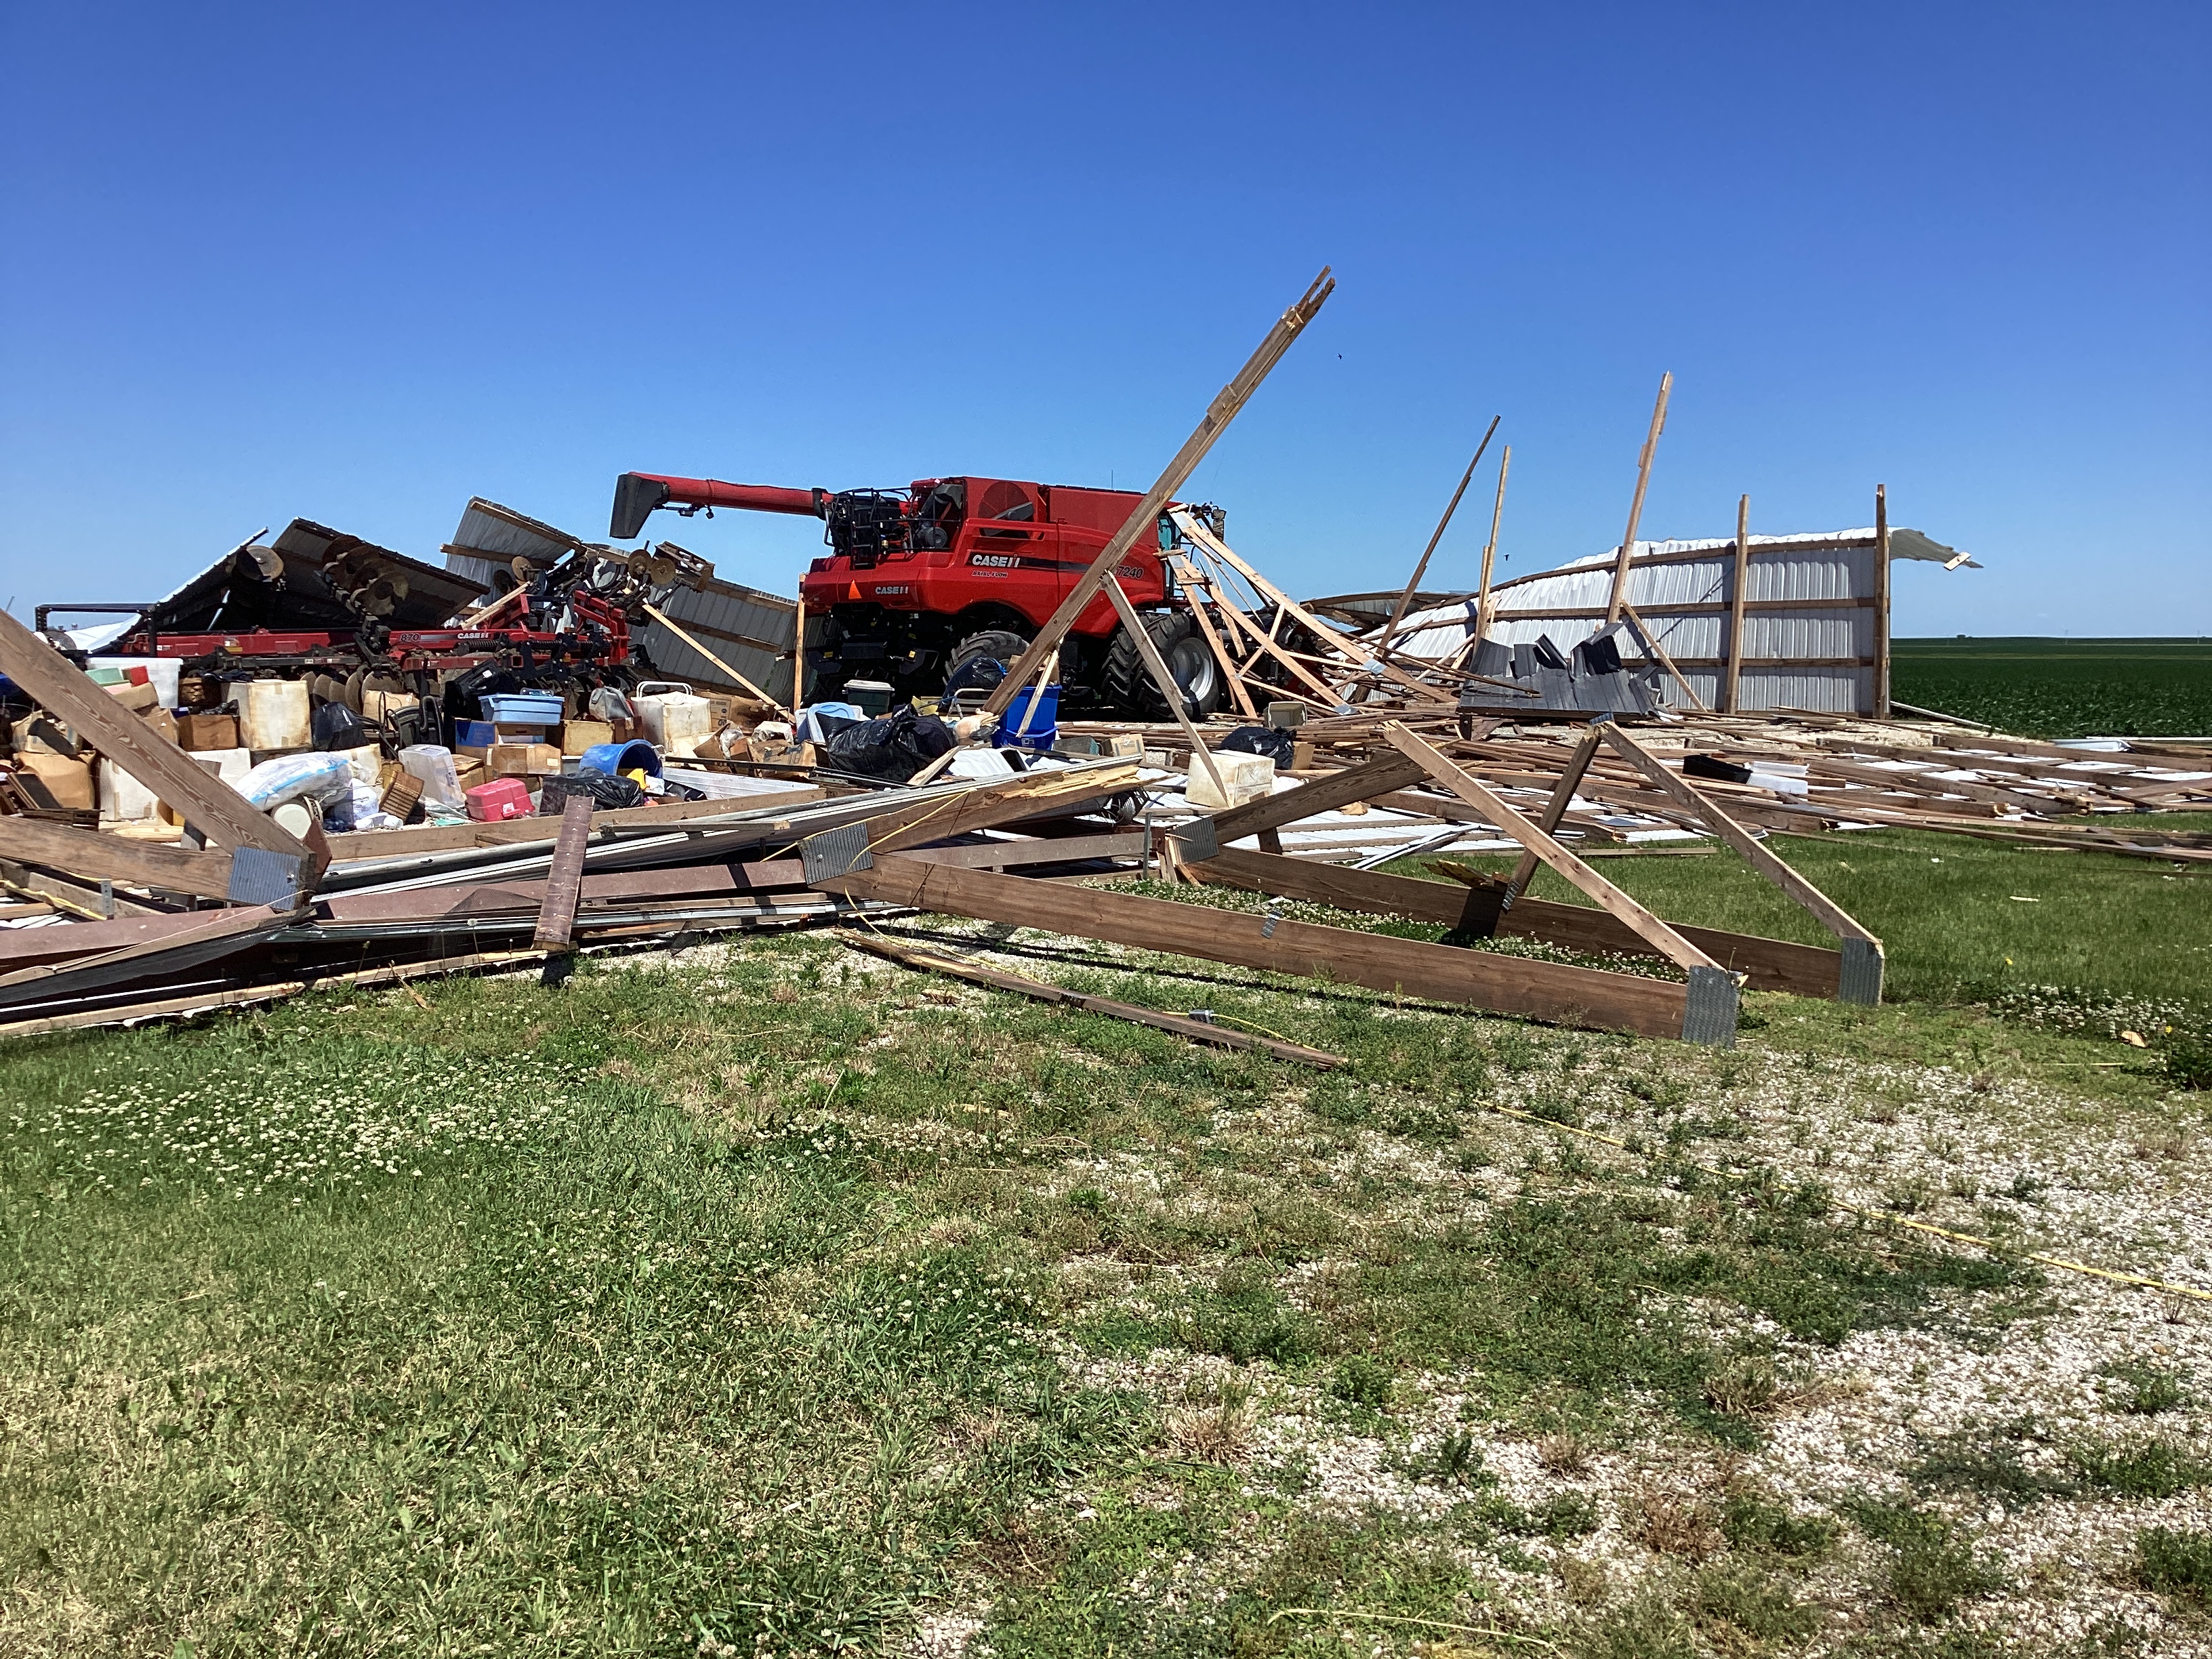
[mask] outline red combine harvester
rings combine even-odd
[[[955,673],[980,659],[1011,664],[1143,499],[1140,494],[970,477],[918,480],[906,491],[803,489],[627,472],[617,482],[610,533],[618,541],[637,538],[653,511],[667,507],[684,515],[719,507],[808,516],[823,520],[830,556],[814,559],[800,586],[811,624],[806,647],[811,697],[834,696],[848,679],[884,679],[900,697],[939,693]],[[1221,672],[1161,557],[1176,534],[1164,514],[1153,544],[1132,546],[1115,574],[1191,707],[1212,714],[1226,696]],[[1063,705],[1157,720],[1171,716],[1108,598],[1100,596],[1079,615],[1060,651]]]

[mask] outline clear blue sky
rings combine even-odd
[[[1186,492],[1226,506],[1232,543],[1302,593],[1401,581],[1489,416],[1515,447],[1504,542],[1513,574],[1601,550],[1619,538],[1658,374],[1677,377],[1644,533],[1729,534],[1743,490],[1759,532],[1863,525],[1882,480],[1896,520],[1978,554],[1986,571],[1901,573],[1899,632],[2155,634],[2212,631],[2212,14],[2200,5],[746,7],[33,5],[12,0],[0,56],[0,602],[152,597],[258,526],[304,515],[433,558],[471,493],[603,537],[614,476],[628,468],[833,489],[963,471],[1141,488],[1282,308],[1327,262],[1340,288]],[[732,514],[656,526],[739,580],[789,592],[818,526]],[[1487,518],[1489,463],[1431,577],[1469,583]]]

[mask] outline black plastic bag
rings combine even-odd
[[[1288,769],[1292,763],[1296,741],[1291,732],[1259,725],[1246,725],[1235,729],[1214,746],[1217,751],[1249,753],[1273,757],[1279,771]]]
[[[580,796],[592,799],[594,811],[638,806],[645,804],[645,795],[636,782],[629,778],[588,772],[548,776],[544,781],[540,794],[538,811],[540,816],[560,816],[569,799]]]
[[[826,744],[825,763],[837,770],[902,783],[956,744],[951,728],[935,716],[918,714],[910,705],[902,705],[888,715],[835,732]]]

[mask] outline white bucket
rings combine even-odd
[[[234,683],[231,689],[239,703],[242,746],[257,752],[295,750],[308,746],[311,741],[311,719],[308,690],[303,681],[257,679]]]

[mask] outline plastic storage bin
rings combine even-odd
[[[1217,790],[1204,763],[1194,756],[1189,765],[1184,797],[1190,805],[1217,810],[1241,805],[1271,793],[1276,775],[1273,757],[1232,751],[1213,751],[1211,757],[1227,792],[1227,799]]]
[[[645,682],[631,700],[647,739],[670,755],[679,758],[691,757],[697,743],[710,734],[713,729],[709,699],[694,694],[687,684],[671,682]]]
[[[401,749],[397,758],[404,770],[421,781],[422,787],[421,799],[426,805],[457,810],[465,805],[453,752],[440,744],[415,744]]]
[[[565,699],[557,693],[491,694],[479,698],[481,705],[495,723],[551,726],[561,722],[565,714]]]

